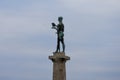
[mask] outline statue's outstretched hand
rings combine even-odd
[[[56,29],[56,26],[55,28],[56,24],[55,23],[51,23],[52,25],[52,29]]]
[[[56,26],[56,24],[54,23],[52,23],[52,26]]]

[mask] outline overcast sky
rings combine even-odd
[[[55,30],[51,30],[51,23],[54,22],[57,24],[57,18],[62,15],[64,19],[63,22],[65,26],[65,35],[66,55],[71,57],[71,60],[67,62],[66,66],[67,68],[67,80],[120,80],[120,0],[0,0],[0,80],[52,80],[52,62],[48,58],[49,55],[52,55],[52,52],[54,52],[56,47],[56,37]]]

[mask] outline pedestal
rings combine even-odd
[[[65,53],[61,52],[57,52],[59,53],[55,53],[53,56],[49,56],[49,59],[52,60],[53,64],[53,80],[66,80],[66,68],[65,64],[67,60],[70,60],[70,57],[66,56]]]

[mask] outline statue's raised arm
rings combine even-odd
[[[56,24],[55,23],[51,23],[52,25],[52,29],[56,29],[57,30]]]

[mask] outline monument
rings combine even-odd
[[[57,25],[54,23],[52,23],[52,29],[58,30],[57,31],[57,47],[55,52],[53,52],[53,55],[49,56],[49,58],[53,63],[53,80],[66,80],[66,65],[65,64],[67,60],[71,60],[69,59],[71,58],[65,55],[65,51],[64,36],[64,24],[62,22],[63,18],[62,17],[58,17],[58,20],[59,24]],[[60,43],[61,41],[63,50],[61,53],[60,48]]]

